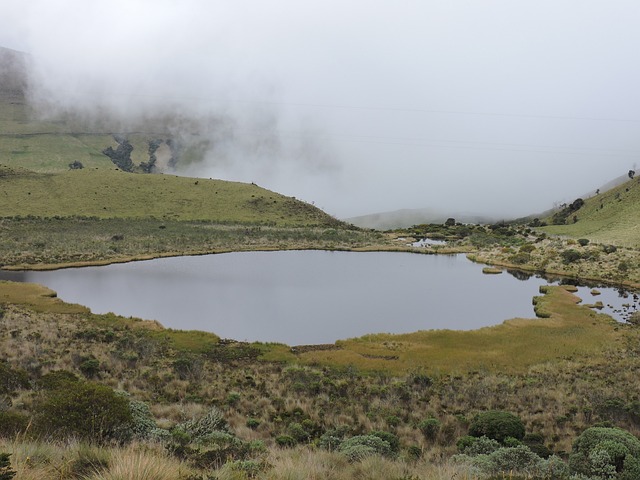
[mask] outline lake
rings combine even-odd
[[[520,272],[497,275],[482,274],[482,265],[472,263],[463,255],[425,255],[389,252],[356,253],[319,251],[278,251],[274,252],[248,252],[186,257],[177,257],[97,267],[76,268],[42,272],[0,272],[0,279],[40,283],[56,291],[62,300],[87,306],[95,313],[113,312],[120,315],[159,320],[167,328],[211,331],[224,338],[249,341],[282,342],[290,345],[332,343],[337,340],[378,332],[402,333],[431,329],[467,330],[496,324],[513,317],[533,318],[532,296],[538,295],[539,286],[549,283],[545,279]],[[615,288],[599,288],[602,294],[592,298],[587,286],[579,293],[587,304],[601,301],[612,306],[609,313],[626,301]]]

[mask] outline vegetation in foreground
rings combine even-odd
[[[328,361],[283,345],[224,341],[212,334],[166,330],[155,323],[109,315],[93,315],[80,306],[64,304],[43,287],[31,286],[31,295],[24,297],[25,286],[5,283],[2,290],[0,383],[3,399],[0,415],[0,450],[10,454],[11,468],[22,478],[148,478],[201,479],[224,478],[399,478],[497,478],[516,473],[521,478],[565,478],[582,473],[574,478],[629,478],[636,458],[635,444],[628,444],[628,436],[640,434],[640,412],[635,384],[639,363],[640,330],[593,316],[581,325],[571,323],[569,316],[582,310],[562,287],[551,288],[542,307],[552,318],[530,322],[552,322],[547,340],[562,339],[552,348],[541,348],[541,358],[528,346],[533,358],[508,372],[500,362],[483,365],[473,356],[483,351],[500,356],[498,348],[487,344],[491,336],[510,344],[513,338],[498,330],[488,337],[482,330],[470,333],[466,360],[461,351],[450,362],[436,363],[427,351],[440,343],[439,332],[417,334],[416,338],[380,339],[379,349],[395,343],[399,353],[403,342],[424,342],[425,350],[410,351],[410,361],[400,362],[401,368],[386,368],[395,361],[367,351],[353,353],[363,358],[359,365],[349,356]],[[577,454],[596,459],[587,471],[571,465]],[[533,333],[538,326],[516,321],[507,330]],[[575,347],[589,337],[599,339],[578,352]],[[601,441],[589,440],[594,425]],[[379,339],[364,338],[361,342],[369,347]]]

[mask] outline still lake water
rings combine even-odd
[[[96,267],[76,268],[45,272],[0,272],[0,279],[40,283],[56,291],[62,300],[87,306],[95,313],[113,312],[120,315],[159,320],[167,328],[210,331],[224,338],[252,341],[282,342],[290,345],[332,343],[337,340],[380,332],[401,333],[432,329],[468,330],[500,323],[506,319],[517,317],[534,318],[532,299],[547,280],[534,276],[486,275],[482,273],[482,265],[472,263],[462,255],[425,255],[381,252],[359,253],[316,251],[280,251],[276,252],[249,252],[187,257],[178,257]],[[617,289],[598,288],[603,294],[592,299],[587,288],[579,293],[585,302],[621,303]]]

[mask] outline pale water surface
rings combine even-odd
[[[342,339],[380,332],[402,333],[428,329],[472,329],[496,324],[513,317],[534,318],[532,299],[546,280],[524,274],[483,275],[482,266],[468,261],[464,255],[424,255],[405,253],[358,253],[315,251],[282,251],[278,252],[249,252],[159,259],[141,262],[43,272],[0,272],[0,279],[41,283],[56,291],[63,300],[88,306],[95,313],[113,312],[121,315],[159,320],[165,327],[211,331],[223,337],[239,340],[284,342],[291,345],[329,343]],[[602,295],[596,298],[584,298],[585,302],[620,303],[617,289],[600,287]]]

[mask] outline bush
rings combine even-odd
[[[318,442],[319,446],[328,450],[333,451],[338,449],[342,443],[344,437],[349,430],[349,426],[342,426],[335,429],[332,429],[326,432],[320,437]]]
[[[420,422],[418,425],[419,430],[421,431],[426,440],[433,441],[436,439],[437,435],[441,428],[441,424],[439,420],[435,418],[429,418]]]
[[[400,449],[400,442],[398,436],[392,433],[383,431],[374,431],[369,434],[375,436],[388,443],[390,447],[390,454],[397,454]]]
[[[339,451],[351,461],[357,461],[372,455],[383,455],[388,456],[392,453],[392,449],[389,443],[374,435],[360,435],[349,438],[341,443]]]
[[[92,357],[82,360],[79,366],[80,371],[88,378],[92,378],[96,377],[100,370],[100,362],[96,358],[92,356]]]
[[[508,258],[509,261],[514,264],[519,265],[525,264],[531,261],[531,255],[528,253],[523,252],[519,252],[509,257]]]
[[[479,437],[485,436],[503,443],[507,437],[512,437],[519,440],[523,439],[525,432],[525,428],[520,418],[510,413],[501,411],[488,411],[476,415],[471,424],[469,430],[470,436]]]
[[[128,398],[128,394],[119,391],[118,394],[127,400],[131,417],[131,422],[122,426],[117,435],[118,439],[122,441],[129,441],[133,439],[140,440],[148,440],[155,436],[158,429],[155,421],[148,405],[144,402]]]
[[[0,453],[0,480],[11,480],[17,473],[11,468],[10,459],[11,454],[7,453]]]
[[[228,432],[229,428],[227,423],[223,416],[222,412],[217,407],[212,407],[204,416],[198,419],[193,419],[176,426],[176,429],[185,432],[190,436],[192,440],[197,442],[199,438],[204,437],[215,432]]]
[[[118,434],[132,422],[132,418],[128,400],[117,394],[109,387],[91,382],[78,382],[67,384],[62,388],[46,391],[36,401],[35,410],[37,414],[35,420],[36,427],[41,433],[59,438],[76,437],[92,441],[103,442],[113,439],[118,439]]]
[[[296,446],[297,442],[292,436],[288,435],[280,435],[276,437],[275,441],[278,446],[283,447],[291,447]]]
[[[44,375],[37,381],[37,385],[41,388],[47,390],[51,390],[59,388],[66,388],[67,385],[78,382],[79,378],[72,372],[65,370],[55,370],[57,371],[52,371]]]
[[[14,438],[19,433],[26,431],[29,424],[29,417],[21,413],[9,411],[0,412],[0,437],[7,438]]]
[[[466,465],[475,477],[472,478],[489,478],[493,480],[504,479],[530,479],[530,478],[556,480],[569,478],[569,470],[566,464],[558,457],[552,457],[548,460],[543,460],[523,444],[513,447],[505,447],[499,448],[488,454],[471,455],[465,454],[453,456],[453,460],[457,463]]]
[[[301,442],[307,442],[310,437],[309,433],[305,430],[301,424],[296,422],[293,422],[288,425],[287,430],[288,434],[296,440],[296,443]]]
[[[516,472],[520,474],[529,475],[535,474],[542,469],[543,460],[524,445],[520,445],[515,447],[501,448],[489,454],[489,467],[493,475],[512,472]]]
[[[469,436],[463,437],[457,442],[457,446],[460,452],[470,456],[483,455],[487,455],[501,448],[501,444],[497,441],[484,436],[478,438]]]
[[[574,442],[569,461],[570,467],[574,472],[588,476],[592,476],[608,478],[626,478],[636,469],[640,470],[640,440],[630,433],[621,429],[605,427],[591,427],[583,432]]]
[[[561,254],[562,259],[565,264],[568,264],[573,263],[581,259],[582,259],[582,254],[574,249],[567,249],[569,250],[564,250]]]
[[[260,426],[261,422],[257,419],[253,418],[249,418],[248,420],[247,418],[246,425],[247,427],[253,430],[257,429]]]
[[[5,361],[0,361],[0,395],[10,395],[21,389],[29,388],[29,379],[26,371],[19,369],[12,369]]]
[[[576,241],[582,246],[586,246],[590,243],[589,239],[581,238]]]

